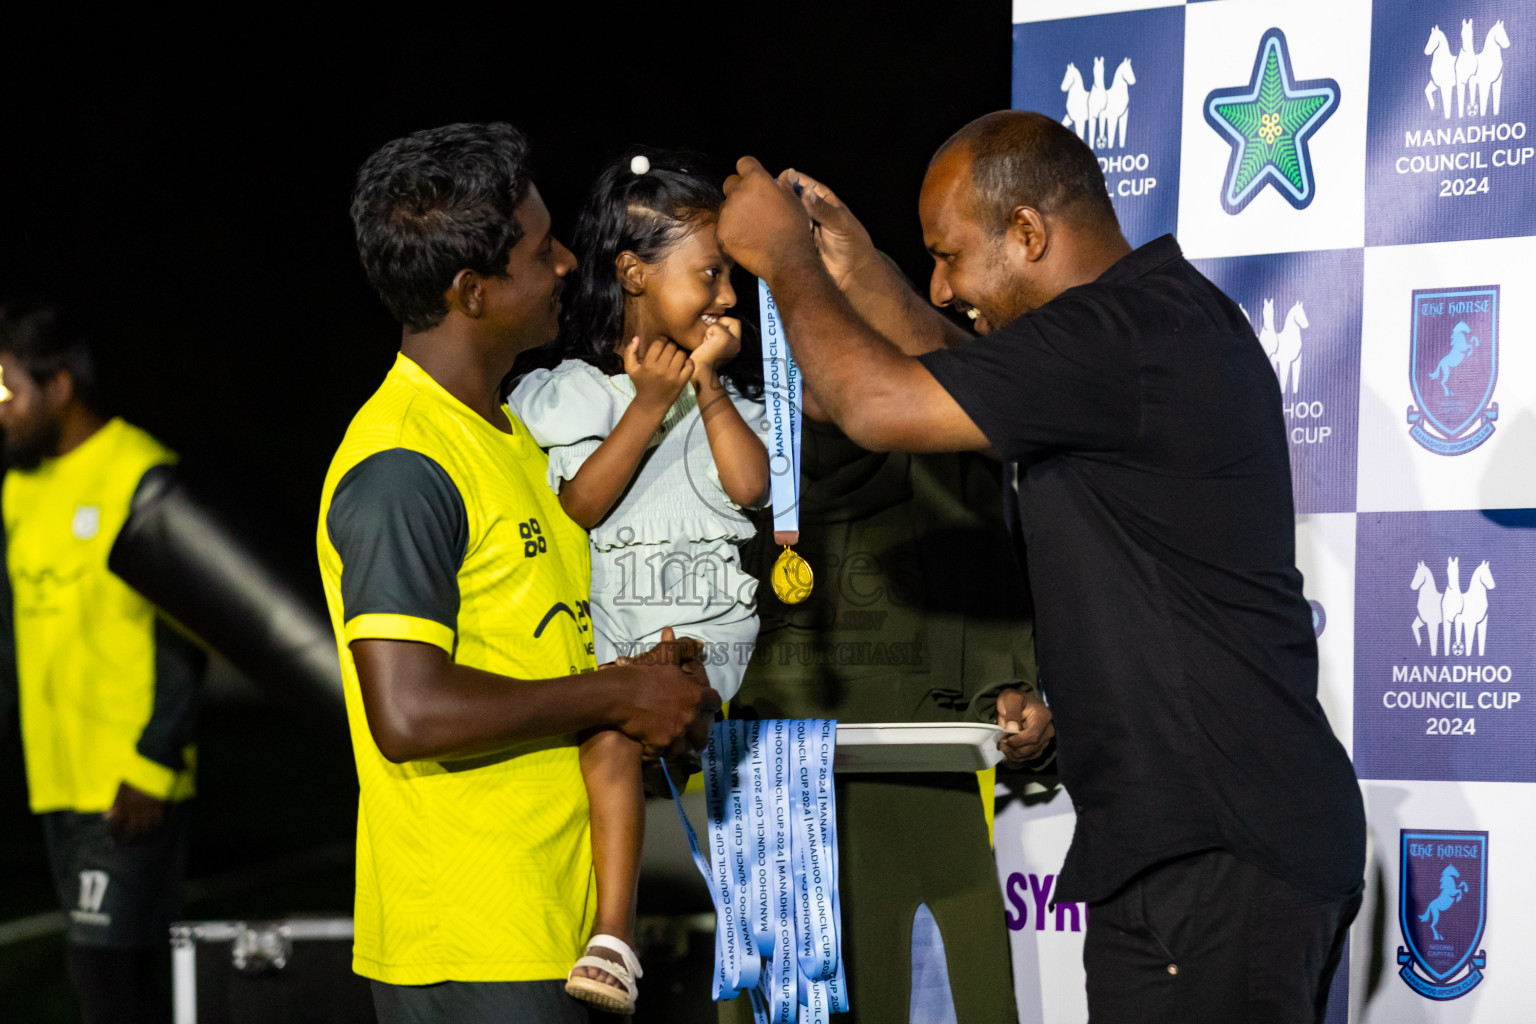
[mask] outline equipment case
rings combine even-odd
[[[351,971],[353,922],[350,918],[296,918],[274,921],[224,921],[182,922],[172,926],[174,1024],[296,1024],[319,1021],[331,1024],[372,1024],[376,1021],[369,982]]]

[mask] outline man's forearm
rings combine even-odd
[[[737,174],[727,179],[717,232],[721,245],[742,266],[768,281],[783,317],[785,336],[803,372],[808,391],[853,442],[869,450],[939,451],[981,450],[989,441],[959,404],[917,358],[902,351],[856,311],[827,272],[813,236],[806,233],[804,199],[795,197],[789,182],[776,182],[754,158],[744,156],[737,164]],[[931,352],[943,332],[904,332],[905,343]],[[897,302],[898,310],[913,308]]]
[[[852,308],[880,334],[907,355],[914,356],[939,349],[958,346],[968,340],[968,335],[913,289],[905,277],[884,254],[877,251],[854,272],[839,283]]]
[[[779,268],[769,283],[785,325],[785,336],[807,382],[823,411],[855,442],[874,449],[879,443],[860,430],[862,422],[901,402],[900,380],[911,361],[858,314],[817,260],[787,264]]]
[[[516,680],[455,663],[439,647],[395,641],[358,640],[350,646],[357,663],[365,710],[372,735],[385,758],[397,763],[413,760],[447,760],[489,753],[547,737],[566,735],[617,724],[617,697],[635,670],[618,666],[597,672],[543,680]],[[508,699],[510,687],[516,687],[516,700]]]

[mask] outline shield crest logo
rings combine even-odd
[[[1412,396],[1417,404],[1409,407],[1407,417],[1412,438],[1431,452],[1451,456],[1463,454],[1481,445],[1493,434],[1499,406],[1492,399],[1497,380],[1499,356],[1499,285],[1453,289],[1414,289],[1409,373]]]
[[[93,505],[78,505],[72,519],[71,527],[73,535],[79,540],[90,540],[96,537],[100,528],[100,507]]]
[[[1405,945],[1398,948],[1397,956],[1403,981],[1425,998],[1444,1001],[1464,996],[1482,980],[1487,958],[1481,943],[1486,925],[1488,832],[1406,830],[1401,831],[1399,922]]]

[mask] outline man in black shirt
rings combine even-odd
[[[1072,132],[1042,115],[1008,111],[981,117],[948,140],[929,165],[918,208],[934,266],[930,300],[968,314],[984,339],[972,340],[917,297],[875,253],[867,234],[824,186],[789,170],[776,181],[748,157],[729,182],[718,234],[727,251],[772,288],[811,395],[854,441],[871,450],[991,450],[1008,463],[1009,505],[1024,540],[1035,603],[1039,673],[1058,728],[1060,773],[1077,810],[1077,827],[1055,898],[1091,903],[1085,950],[1090,1015],[1097,1021],[1321,1021],[1330,979],[1362,892],[1365,816],[1351,765],[1317,702],[1317,648],[1294,557],[1294,517],[1280,397],[1264,355],[1241,311],[1186,261],[1171,236],[1132,250],[1121,234],[1094,155]]]

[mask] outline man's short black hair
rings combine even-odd
[[[391,314],[411,331],[424,331],[439,324],[448,312],[444,294],[459,271],[466,268],[485,276],[503,276],[511,249],[522,235],[512,211],[526,196],[530,181],[530,148],[526,135],[508,123],[460,124],[416,132],[388,143],[367,159],[359,171],[350,211],[364,271]]]
[[[57,307],[24,303],[0,308],[0,352],[12,355],[26,372],[41,386],[64,370],[70,373],[76,398],[92,410],[100,412],[99,380],[93,351],[87,339]]]
[[[1040,113],[1010,110],[991,113],[972,121],[949,138],[935,154],[930,166],[956,146],[963,146],[970,157],[976,212],[991,235],[1002,235],[1014,208],[1030,206],[1046,216],[1117,220],[1097,157],[1084,141],[1060,123]]]

